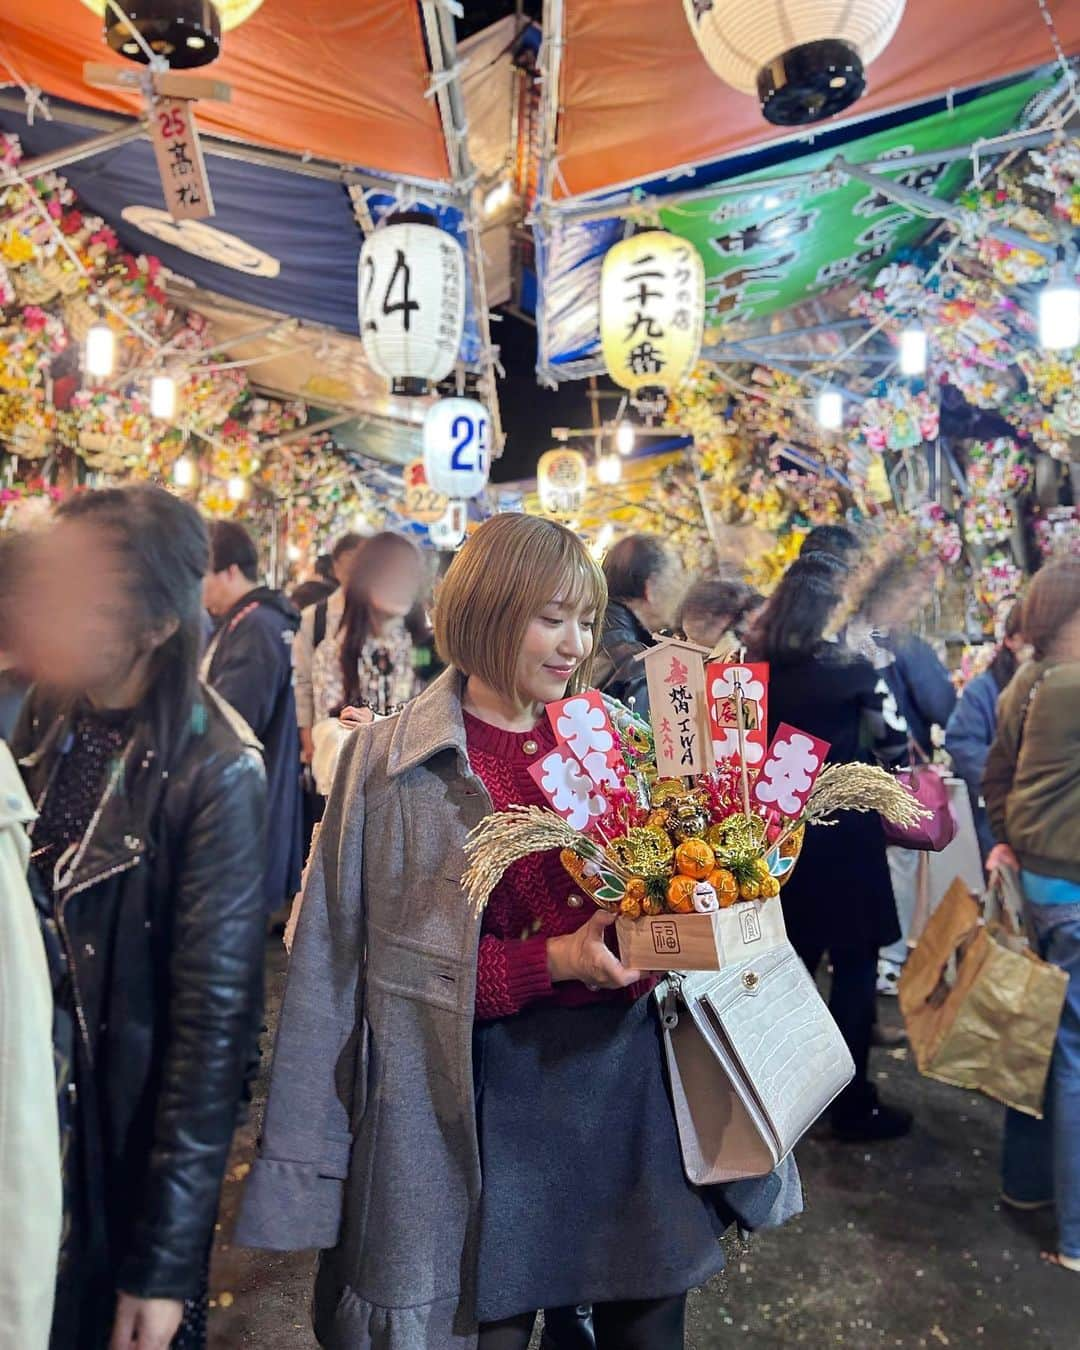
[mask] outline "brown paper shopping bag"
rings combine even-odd
[[[1068,983],[1066,972],[1039,959],[1004,911],[1002,920],[985,921],[983,905],[958,878],[953,882],[906,963],[899,983],[899,1001],[919,1071],[928,1077],[985,1094],[1030,1115],[1041,1117],[1047,1075]]]

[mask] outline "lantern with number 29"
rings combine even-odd
[[[692,243],[665,231],[648,231],[633,236],[612,247],[604,257],[601,276],[600,324],[603,355],[610,375],[616,383],[635,394],[673,389],[691,373],[700,353],[704,323],[705,278],[703,261]]]
[[[476,400],[465,398],[448,398],[432,404],[426,416],[423,431],[423,455],[426,477],[431,487],[451,498],[470,498],[480,493],[487,484],[490,465],[490,417],[486,408]]]
[[[424,392],[429,382],[438,382],[450,374],[457,359],[464,326],[465,306],[465,268],[463,251],[455,238],[425,217],[400,219],[377,229],[365,239],[359,259],[359,315],[362,344],[369,363],[376,372],[391,381],[393,392],[413,396]]]

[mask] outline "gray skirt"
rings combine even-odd
[[[513,1017],[477,1025],[473,1042],[482,1180],[476,1317],[483,1324],[538,1309],[593,1303],[668,1298],[703,1284],[724,1267],[719,1239],[731,1218],[716,1190],[695,1188],[685,1178],[666,1076],[659,1019],[652,996],[633,1003],[613,1002],[578,1008],[536,1007]]]

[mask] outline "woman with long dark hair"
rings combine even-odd
[[[813,976],[828,952],[833,968],[830,1007],[856,1062],[856,1078],[837,1101],[830,1116],[834,1134],[839,1140],[869,1142],[903,1134],[911,1127],[910,1113],[881,1103],[867,1073],[875,1010],[878,948],[899,935],[881,822],[877,815],[843,812],[829,830],[807,830],[800,859],[783,893],[784,916],[791,941]],[[769,735],[784,721],[830,743],[830,762],[902,758],[907,748],[906,728],[898,717],[889,723],[884,710],[885,685],[868,660],[825,636],[849,571],[842,561],[813,554],[793,564],[761,614],[748,643],[750,659],[769,662]]]
[[[399,534],[384,532],[364,541],[355,552],[346,586],[344,612],[337,634],[321,643],[314,658],[312,673],[315,724],[340,715],[343,710],[369,710],[374,715],[388,715],[410,700],[421,689],[421,654],[429,633],[421,601],[424,582],[423,558],[416,546]]]
[[[265,781],[259,754],[231,709],[198,683],[202,620],[201,583],[208,564],[207,531],[194,509],[160,489],[144,486],[87,493],[63,507],[57,524],[38,541],[15,603],[15,648],[34,685],[12,743],[39,814],[31,838],[45,942],[53,963],[61,1110],[65,1216],[52,1339],[55,1350],[157,1350],[204,1346],[207,1266],[225,1162],[255,1045],[265,923],[262,895]]]

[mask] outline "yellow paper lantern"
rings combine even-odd
[[[630,237],[611,248],[604,258],[601,277],[600,327],[603,354],[609,374],[616,383],[635,394],[673,389],[688,377],[698,359],[703,336],[705,301],[705,278],[703,261],[693,244],[665,231],[648,231]]]
[[[542,510],[551,514],[569,516],[577,514],[583,507],[587,488],[588,472],[587,460],[581,452],[567,448],[557,448],[542,454],[537,467],[537,486]]]

